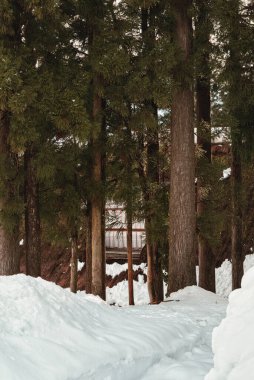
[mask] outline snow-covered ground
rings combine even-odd
[[[214,367],[206,377],[205,380],[253,380],[254,376],[254,347],[253,343],[254,337],[254,266],[244,276],[242,282],[242,287],[232,292],[229,297],[229,305],[227,309],[227,315],[218,328],[214,329],[213,336],[213,350],[215,354],[214,361]]]
[[[202,379],[212,366],[211,343],[211,331],[220,321],[225,311],[226,303],[224,299],[196,287],[189,287],[173,295],[170,302],[166,302],[160,305],[149,305],[121,308],[109,306],[98,298],[80,292],[76,295],[52,283],[22,275],[0,278],[0,379],[5,380],[68,380],[109,379],[113,380],[186,379]]]
[[[254,355],[252,342],[254,327],[254,268],[244,276],[243,289],[231,293],[227,317],[220,323],[225,316],[227,304],[227,295],[230,291],[231,264],[227,261],[216,272],[216,282],[217,290],[222,296],[213,294],[195,286],[186,288],[174,294],[160,305],[148,305],[147,287],[141,274],[134,284],[136,307],[128,307],[128,285],[127,280],[107,290],[107,302],[124,307],[110,306],[99,298],[80,292],[76,295],[50,282],[21,275],[0,278],[0,380],[196,380],[249,380],[253,379]],[[118,264],[107,267],[107,273],[114,277],[127,268]],[[245,270],[254,265],[254,255],[249,255],[245,261]],[[214,365],[211,345],[212,330],[221,323],[220,327],[215,329],[213,335]],[[140,265],[146,271],[145,264]]]
[[[222,266],[216,269],[216,293],[221,296],[228,298],[229,295],[232,290],[232,265],[229,260],[225,260],[222,265]],[[115,286],[111,288],[107,288],[107,303],[122,306],[128,306],[128,281],[124,281],[119,283]],[[139,276],[139,281],[134,281],[134,296],[136,305],[146,304],[149,302],[149,298],[146,284],[144,284],[144,279],[142,275]],[[116,263],[109,265],[107,264],[106,270],[108,274],[114,277],[121,273],[123,271],[127,270],[127,264],[121,265]],[[246,256],[244,263],[244,268],[245,272],[249,269],[254,266],[254,253]],[[141,268],[146,274],[147,272],[146,263],[145,265],[144,263],[140,265],[134,266],[134,270]],[[197,276],[198,274],[198,267],[197,269]]]

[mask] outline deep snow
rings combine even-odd
[[[229,260],[225,260],[220,268],[216,268],[216,293],[221,296],[227,298],[232,290],[232,265]],[[128,306],[128,281],[124,281],[119,283],[115,286],[111,288],[107,288],[107,303],[122,306]],[[140,305],[149,303],[149,298],[148,294],[147,287],[144,283],[144,279],[142,275],[139,276],[139,281],[134,281],[134,296],[136,305]],[[106,266],[107,275],[108,273],[113,277],[119,274],[127,269],[127,264],[121,265],[116,263]],[[245,272],[249,269],[254,266],[254,254],[250,254],[246,256],[244,263],[244,270]],[[135,266],[135,270],[140,267],[146,274],[147,272],[146,264],[144,263],[138,266]],[[198,274],[198,266],[197,268],[197,276]]]
[[[172,295],[171,300],[160,305],[147,305],[121,308],[109,306],[98,298],[80,292],[76,295],[52,283],[22,275],[0,278],[0,380],[148,380],[152,379],[165,380],[201,380],[212,366],[211,339],[211,332],[214,326],[218,325],[224,314],[226,306],[225,299],[196,287],[189,287]]]
[[[216,269],[216,293],[222,296],[227,297],[228,297],[232,290],[232,265],[230,261],[229,260],[225,260],[220,267]],[[246,255],[244,263],[244,272],[247,272],[250,268],[254,266],[254,254],[248,254],[250,255]]]
[[[206,377],[205,380],[253,380],[254,376],[254,347],[253,343],[254,337],[254,268],[251,268],[244,276],[242,280],[242,287],[232,292],[229,297],[229,304],[227,310],[227,316],[213,332],[213,350],[215,354],[214,359],[214,367]]]
[[[128,281],[123,281],[107,291],[107,302],[124,307],[110,306],[99,298],[80,292],[75,295],[50,282],[21,275],[0,278],[0,380],[188,380],[241,380],[252,380],[254,365],[253,335],[254,327],[254,268],[244,276],[243,288],[230,294],[226,320],[221,321],[225,316],[227,297],[231,290],[231,263],[227,260],[216,271],[216,283],[217,295],[205,291],[197,287],[188,287],[172,295],[170,299],[159,305],[149,305],[147,287],[141,274],[134,284],[135,307],[128,307]],[[126,269],[126,265],[113,264],[107,266],[107,273],[114,277]],[[245,271],[254,265],[254,255],[248,255],[245,261]],[[221,323],[213,332],[214,365],[211,344],[212,330]],[[146,272],[145,264],[141,264],[141,268]]]

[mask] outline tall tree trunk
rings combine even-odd
[[[91,267],[91,286],[92,294],[99,295],[102,299],[106,299],[105,277],[106,267],[105,258],[105,202],[102,194],[104,181],[104,156],[102,148],[104,142],[103,140],[105,133],[105,121],[103,117],[103,100],[99,93],[101,84],[101,78],[99,73],[94,70],[91,85],[91,96],[92,102],[90,109],[90,115],[93,126],[91,141],[92,160],[91,167],[91,176],[93,188],[93,193],[90,200],[91,208],[91,256],[92,260]],[[89,26],[88,41],[89,54],[93,60],[94,47],[100,32],[96,23],[92,20]],[[103,1],[99,4],[94,6],[95,14],[97,8],[98,17],[103,19]]]
[[[243,274],[243,262],[244,258],[243,253],[243,226],[242,203],[242,141],[241,120],[239,119],[241,111],[237,105],[235,105],[235,97],[239,96],[239,88],[242,89],[242,68],[238,46],[239,41],[238,41],[240,30],[240,17],[239,13],[240,5],[240,0],[232,0],[230,3],[230,30],[229,49],[230,53],[228,63],[230,72],[229,85],[229,97],[232,96],[229,100],[229,110],[234,120],[235,124],[231,129],[231,198],[231,210],[232,214],[231,231],[231,247],[232,269],[232,289],[241,288],[241,281]]]
[[[92,227],[92,292],[94,295],[98,295],[105,300],[105,246],[103,228],[104,213],[103,211],[104,207],[101,193],[103,185],[103,166],[102,143],[101,139],[102,133],[102,99],[98,93],[99,78],[95,76],[93,86],[94,93],[93,96],[93,121],[99,129],[98,135],[93,138],[92,148],[93,152],[92,174],[92,178],[95,189],[91,201]]]
[[[169,268],[168,293],[176,291],[186,286],[196,284],[196,270],[195,265],[196,261],[195,252],[195,229],[196,225],[195,216],[195,158],[194,153],[193,102],[192,75],[185,71],[187,67],[191,71],[192,29],[192,20],[190,14],[190,8],[192,4],[192,0],[186,0],[184,1],[173,1],[173,8],[175,16],[176,28],[175,33],[176,43],[182,52],[182,59],[179,66],[175,72],[175,87],[173,95],[172,112],[171,139],[171,166],[170,189],[169,226]]]
[[[15,187],[12,182],[11,177],[9,180],[9,174],[13,169],[13,161],[8,140],[9,136],[9,130],[10,122],[8,113],[4,111],[0,111],[0,153],[1,165],[0,169],[1,183],[0,206],[1,211],[0,232],[0,275],[12,275],[20,272],[20,259],[18,243],[18,222],[10,223],[13,225],[7,226],[5,220],[5,214],[6,206],[8,209],[8,201],[16,195]]]
[[[92,293],[92,243],[91,232],[92,226],[91,209],[91,205],[89,200],[87,207],[86,214],[85,219],[86,217],[85,226],[85,232],[86,236],[85,238],[86,242],[85,261],[85,269],[86,267],[85,274],[85,287],[86,293]]]
[[[243,276],[243,263],[244,259],[243,252],[243,229],[242,206],[242,173],[241,154],[242,136],[240,132],[236,131],[232,133],[231,158],[232,161],[231,166],[231,204],[232,209],[231,242],[232,271],[232,288],[233,290],[241,287],[241,280]]]
[[[147,275],[147,281],[150,303],[158,303],[162,301],[164,297],[163,292],[163,285],[161,261],[160,259],[158,245],[158,237],[155,236],[156,214],[156,195],[153,188],[153,185],[159,185],[159,149],[158,126],[158,116],[157,107],[153,99],[145,99],[144,106],[154,119],[154,128],[147,128],[147,134],[146,138],[147,142],[147,152],[146,150],[147,163],[146,182],[144,198],[146,203],[146,216],[145,221],[146,237],[147,259],[148,270]],[[141,24],[143,38],[144,52],[150,52],[155,46],[155,18],[158,11],[157,5],[146,8],[142,8],[141,17],[142,15]],[[148,75],[151,85],[153,85],[155,78],[154,71],[148,68]]]
[[[209,11],[207,1],[203,0],[196,0],[197,15],[196,28],[195,27],[197,49],[202,53],[198,54],[199,60],[197,64],[196,95],[197,132],[197,143],[203,151],[204,155],[200,161],[200,166],[211,163],[211,110],[210,87],[209,43],[210,34],[209,21]],[[199,286],[210,291],[215,292],[215,257],[212,249],[206,237],[202,235],[202,231],[198,231],[198,236],[199,275]],[[206,202],[202,195],[202,188],[206,186],[205,182],[199,174],[199,170],[198,169],[197,192],[197,215],[200,219],[205,214],[206,208]]]
[[[148,267],[147,280],[150,303],[159,303],[163,301],[164,296],[161,260],[158,247],[158,237],[153,235],[157,233],[156,223],[158,223],[158,219],[156,215],[156,198],[156,194],[153,188],[153,184],[159,185],[159,164],[158,160],[159,154],[159,149],[158,132],[156,131],[148,138],[147,147],[147,180],[148,184],[147,195],[146,197],[148,206],[146,221],[145,225],[146,231],[147,262]],[[156,110],[156,117],[157,115],[157,107]]]
[[[127,246],[128,266],[128,285],[129,301],[129,305],[134,305],[134,299],[133,278],[133,269],[132,248],[132,206],[129,201],[126,209],[127,225]]]
[[[71,292],[75,293],[77,292],[78,272],[78,251],[77,246],[78,248],[77,239],[77,233],[75,232],[72,237],[71,242],[71,264],[70,283],[70,288]]]
[[[41,246],[40,223],[39,198],[39,188],[37,178],[37,172],[35,162],[35,151],[32,145],[31,145],[26,149],[24,157],[25,177],[25,238],[26,260],[26,274],[31,276],[38,277],[41,275]]]

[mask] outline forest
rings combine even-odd
[[[70,275],[68,286],[73,294],[78,291],[79,259],[85,264],[82,273],[86,293],[106,301],[106,250],[105,239],[108,202],[121,206],[126,214],[127,254],[128,305],[135,305],[133,257],[133,224],[144,220],[145,236],[143,251],[146,264],[146,283],[149,305],[158,305],[182,289],[197,285],[206,291],[216,293],[216,271],[227,258],[232,265],[232,290],[241,288],[245,256],[252,253],[254,244],[254,148],[254,4],[251,0],[1,0],[0,5],[0,275],[4,288],[15,274],[26,273],[28,284],[38,284],[46,261],[45,250],[68,251]],[[71,379],[112,379],[101,374],[67,377]],[[141,375],[126,377],[120,371],[112,380],[143,379]],[[52,374],[37,379],[66,380],[63,375],[56,376]],[[4,380],[24,379],[6,373]],[[155,373],[151,378],[161,380],[165,378]],[[175,374],[164,379],[183,379]],[[206,293],[198,293],[204,301]],[[82,302],[77,293],[77,305]]]

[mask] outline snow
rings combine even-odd
[[[224,170],[223,171],[223,175],[220,179],[220,180],[224,180],[230,177],[231,175],[231,167],[228,168]]]
[[[221,297],[196,287],[189,287],[172,295],[170,302],[165,302],[159,305],[146,305],[120,308],[108,305],[97,297],[86,295],[84,291],[75,294],[52,283],[22,275],[0,277],[0,371],[2,380],[127,380],[148,380],[152,379],[167,380],[203,379],[212,365],[211,332],[214,326],[218,325],[224,315],[227,302]]]
[[[232,265],[230,261],[229,260],[225,260],[220,267],[216,269],[216,293],[222,296],[227,297],[228,297],[230,293],[232,290]],[[249,269],[254,266],[254,254],[249,254],[251,255],[246,255],[244,263],[244,270],[245,272]]]
[[[85,263],[78,260],[77,267],[78,265],[78,271],[81,271],[83,268],[85,264]]]
[[[227,316],[221,323],[219,327],[214,330],[213,335],[213,350],[215,354],[214,361],[214,367],[206,377],[205,380],[238,380],[242,379],[247,380],[252,380],[254,371],[254,347],[253,343],[254,337],[254,266],[245,274],[242,280],[242,287],[232,292],[229,297],[229,305],[227,309]]]
[[[124,281],[118,283],[118,284],[111,288],[107,288],[106,291],[106,298],[108,303],[112,305],[122,306],[126,306],[129,304],[128,291],[128,281],[124,280]],[[134,297],[135,305],[149,304],[149,297],[147,288],[147,284],[144,283],[143,276],[141,275],[140,274],[139,281],[133,281],[134,293]]]
[[[123,264],[120,264],[116,262],[112,264],[106,264],[106,274],[112,277],[113,278],[120,274],[121,273],[126,271],[127,269],[128,271],[128,265],[127,263]],[[147,269],[146,263],[142,263],[139,265],[133,265],[133,270],[136,271],[141,268],[144,272],[145,274],[147,271],[146,267]],[[78,271],[81,271],[83,268],[85,264],[85,263],[78,260]]]
[[[106,264],[106,274],[112,277],[113,278],[125,271],[128,270],[128,265],[127,263],[123,264],[120,264],[116,262],[112,264]],[[133,270],[136,271],[140,268],[141,269],[144,271],[146,271],[146,263],[143,263],[139,265],[133,265]]]
[[[254,337],[254,268],[250,269],[244,276],[241,289],[231,293],[231,263],[227,260],[216,271],[216,286],[218,295],[194,286],[181,290],[159,305],[149,305],[147,285],[142,274],[134,284],[135,307],[128,306],[128,281],[124,281],[111,288],[107,288],[107,303],[98,298],[81,291],[75,294],[52,283],[20,274],[15,276],[0,277],[0,378],[4,380],[157,380],[229,380],[252,379],[254,367],[254,349],[252,344]],[[115,263],[107,266],[107,274],[114,277],[127,270],[127,264],[122,265]],[[254,254],[246,256],[244,266],[246,270],[254,265]],[[147,273],[146,263],[134,267],[134,271],[140,268]],[[229,304],[226,318],[221,322],[225,316],[229,293]],[[213,364],[212,346],[215,355]],[[79,270],[84,263],[78,263]]]

